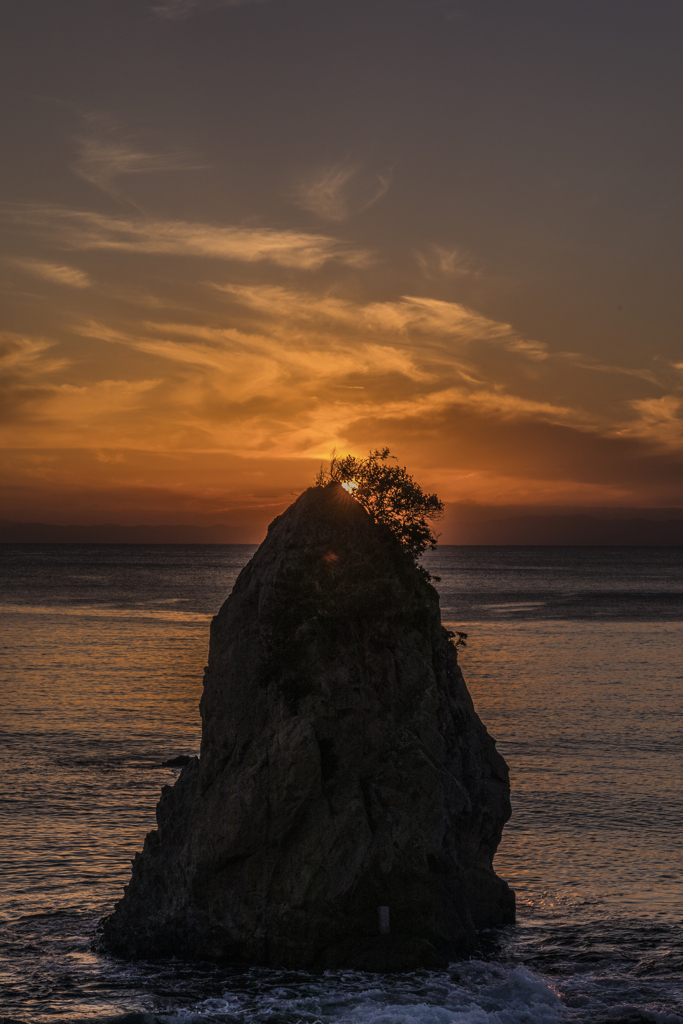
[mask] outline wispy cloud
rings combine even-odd
[[[385,195],[391,184],[391,173],[380,174],[366,171],[360,162],[347,161],[322,167],[299,180],[292,193],[292,198],[295,205],[307,210],[328,221],[340,222],[352,215],[367,209]]]
[[[51,435],[49,447],[68,448],[92,448],[95,436],[101,446],[126,448],[155,447],[152,431],[144,428],[148,419],[163,412],[168,415],[168,409],[155,393],[164,382],[157,380],[121,380],[96,380],[80,386],[68,384],[46,384],[40,389],[24,389],[24,394],[17,388],[11,397],[17,400],[17,414],[13,421],[7,424],[3,432],[5,444],[11,448],[37,447],[36,441],[47,432]],[[142,435],[147,443],[140,446],[139,440]]]
[[[406,401],[388,402],[374,412],[376,419],[392,419],[425,418],[455,406],[470,409],[484,415],[493,415],[502,419],[539,418],[551,423],[575,426],[592,424],[591,417],[574,408],[547,402],[541,402],[489,388],[474,388],[452,387],[442,390],[437,390]]]
[[[12,265],[37,277],[45,280],[70,287],[81,289],[90,287],[91,283],[90,279],[86,273],[74,267],[31,259],[16,258],[7,261]]]
[[[549,357],[546,344],[525,337],[519,333],[509,324],[488,318],[459,303],[414,296],[406,296],[400,304],[406,311],[409,322],[422,329],[461,335],[472,340],[489,341],[501,344],[506,348],[534,360],[544,360]]]
[[[63,360],[44,360],[45,353],[56,345],[54,341],[41,338],[35,338],[10,332],[0,332],[0,368],[5,372],[27,371],[33,374],[37,370],[42,373],[51,372],[55,369],[64,365]]]
[[[503,423],[525,420],[589,431],[594,425],[585,413],[559,404],[535,400],[505,391],[486,381],[470,385],[466,380],[444,387],[445,373],[435,374],[421,364],[420,353],[391,343],[390,335],[378,338],[373,333],[324,340],[312,324],[308,334],[292,333],[271,322],[262,333],[179,323],[146,323],[119,330],[93,321],[78,328],[81,334],[158,358],[164,387],[152,392],[156,416],[171,416],[174,426],[166,446],[173,448],[177,438],[195,437],[204,450],[224,450],[240,457],[323,457],[333,444],[348,445],[349,429],[363,420],[373,423],[372,431],[383,433],[387,425],[412,422],[432,431],[458,409],[461,415]],[[149,414],[142,420],[135,447],[148,447],[157,429]],[[458,377],[457,367],[450,366],[450,379]]]
[[[432,425],[455,410],[500,422],[530,420],[580,429],[596,427],[591,416],[570,406],[517,393],[493,381],[478,356],[477,342],[511,347],[513,357],[528,361],[528,354],[510,328],[454,304],[432,305],[432,300],[408,297],[396,302],[363,304],[347,299],[272,286],[225,286],[220,289],[233,303],[226,327],[184,322],[139,322],[122,329],[93,320],[76,328],[83,335],[158,358],[167,368],[159,374],[173,385],[168,405],[179,428],[203,433],[205,447],[225,448],[237,455],[319,456],[335,444],[344,445],[351,425],[367,418],[377,425],[409,420]]]
[[[49,237],[63,248],[75,250],[111,250],[155,254],[202,257],[249,262],[268,260],[281,266],[309,270],[316,269],[331,261],[358,267],[368,266],[372,261],[370,254],[328,236],[276,229],[227,226],[148,218],[117,217],[38,204],[8,204],[0,209],[5,218],[34,229]]]
[[[141,144],[137,134],[123,128],[111,117],[105,114],[81,112],[81,116],[87,127],[87,133],[79,139],[79,155],[72,168],[77,175],[106,194],[129,205],[139,208],[134,200],[127,195],[120,182],[127,177],[156,173],[162,173],[204,169],[207,165],[194,154],[184,150],[153,151]]]
[[[163,2],[152,6],[151,10],[161,18],[167,20],[183,20],[195,14],[220,8],[242,6],[249,3],[264,2],[264,0],[163,0]]]
[[[632,400],[630,404],[638,414],[635,420],[623,425],[614,431],[615,436],[637,438],[652,442],[661,448],[679,450],[683,445],[683,400],[678,395],[666,395],[659,398]]]
[[[68,364],[67,360],[54,357],[50,350],[55,347],[56,342],[40,337],[32,337],[9,332],[0,332],[0,422],[6,444],[23,447],[25,443],[25,424],[36,409],[41,410],[49,398],[52,385],[49,379],[51,375],[64,369]]]
[[[662,387],[659,377],[650,370],[627,367],[602,363],[587,355],[575,352],[561,352],[557,354],[558,358],[564,359],[580,368],[604,373],[630,376],[635,377]]]
[[[362,452],[379,439],[391,445],[404,460],[424,458],[425,442],[441,479],[453,471],[451,494],[477,497],[485,485],[481,473],[536,494],[541,485],[574,494],[594,486],[606,494],[630,479],[635,485],[650,472],[667,488],[681,451],[681,406],[677,397],[631,399],[630,420],[622,423],[600,403],[588,410],[563,387],[569,374],[585,375],[586,370],[522,337],[509,325],[457,304],[415,295],[382,302],[362,302],[350,296],[301,288],[233,284],[203,290],[201,308],[148,307],[143,321],[135,308],[117,305],[116,319],[91,304],[89,292],[77,296],[85,312],[70,332],[79,336],[72,352],[83,353],[82,337],[89,338],[93,353],[115,345],[119,353],[100,362],[117,368],[115,380],[84,380],[95,361],[79,364],[78,376],[49,378],[46,372],[55,359],[49,341],[11,336],[0,353],[9,383],[3,395],[4,437],[11,447],[44,447],[47,434],[52,447],[165,452],[174,459],[199,451],[242,460],[255,474],[267,459],[321,459],[334,447]],[[650,393],[650,381],[638,381],[639,393]]]
[[[424,251],[416,251],[415,256],[418,264],[425,275],[430,278],[442,276],[454,278],[471,277],[477,277],[481,275],[481,270],[471,253],[460,247],[454,247],[448,248],[437,245],[432,245]]]
[[[234,297],[237,301],[270,318],[285,318],[290,323],[315,321],[320,325],[326,321],[337,327],[342,324],[353,328],[404,334],[416,332],[423,336],[445,338],[460,343],[491,342],[534,361],[548,359],[547,346],[515,331],[511,325],[488,318],[459,303],[414,296],[405,296],[396,301],[361,304],[331,295],[324,296],[272,286],[254,286],[214,285],[220,290]],[[449,358],[454,353],[450,347]]]
[[[264,396],[291,395],[293,386],[299,387],[306,381],[306,389],[313,390],[320,384],[331,383],[340,386],[338,382],[352,376],[374,376],[396,374],[414,382],[425,382],[433,379],[431,375],[420,368],[410,354],[391,344],[379,344],[373,339],[359,339],[355,345],[342,338],[330,344],[327,338],[323,345],[314,332],[293,344],[290,338],[189,324],[145,322],[142,331],[119,331],[95,321],[77,328],[82,335],[125,345],[176,363],[209,368],[227,375],[240,402],[257,394]],[[364,390],[364,387],[348,387],[347,390]]]

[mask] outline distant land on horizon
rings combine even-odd
[[[650,509],[618,508],[589,508],[502,506],[486,506],[465,502],[447,504],[445,517],[438,525],[440,545],[472,545],[673,546],[683,545],[683,508]],[[232,525],[188,525],[54,524],[0,519],[0,543],[129,544],[260,544],[267,528],[263,523]]]

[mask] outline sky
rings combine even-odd
[[[683,389],[681,207],[683,2],[675,0],[5,0],[0,17],[4,159],[0,177],[2,518],[60,523],[266,523],[307,486],[333,449],[360,455],[386,444],[422,485],[446,501],[529,507],[683,507]]]

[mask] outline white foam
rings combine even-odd
[[[477,961],[453,965],[452,972],[378,977],[358,972],[327,972],[322,979],[303,974],[293,983],[226,991],[221,999],[208,999],[194,1006],[188,1015],[211,1017],[227,1013],[234,1019],[246,1021],[283,1017],[295,1024],[559,1024],[569,1013],[554,988],[541,976],[523,967],[509,967]]]

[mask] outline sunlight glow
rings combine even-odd
[[[342,483],[342,487],[350,493],[351,493],[358,488],[357,482],[353,481],[349,481]]]

